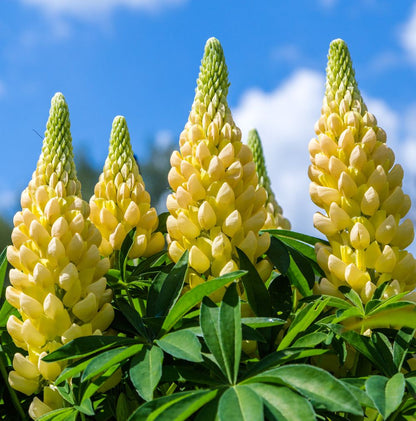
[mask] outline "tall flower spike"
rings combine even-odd
[[[271,182],[267,172],[261,140],[257,130],[254,129],[249,132],[247,143],[253,154],[253,158],[256,165],[256,169],[259,180],[259,185],[265,188],[268,195],[266,204],[266,208],[268,213],[264,228],[270,228],[291,229],[290,221],[283,216],[283,211],[277,202],[271,186]]]
[[[41,358],[74,338],[93,334],[101,334],[111,323],[115,313],[111,305],[112,291],[106,288],[105,274],[109,267],[109,259],[101,259],[98,250],[101,239],[100,231],[88,220],[89,206],[80,196],[80,184],[77,179],[73,158],[68,107],[62,94],[58,93],[52,99],[50,113],[41,154],[36,169],[28,186],[21,195],[22,210],[15,215],[12,236],[13,245],[7,248],[7,257],[13,267],[9,274],[11,285],[6,290],[6,299],[20,311],[21,319],[11,315],[6,326],[14,342],[26,355],[16,353],[13,362],[14,371],[10,371],[9,382],[12,387],[28,395],[40,392],[43,386],[43,401],[36,397],[30,407],[29,414],[34,418],[61,406],[63,401],[52,384],[63,368],[60,363],[45,363]]]
[[[410,219],[402,220],[410,209],[410,197],[402,192],[403,168],[398,164],[394,164],[395,154],[386,144],[386,133],[377,124],[376,117],[368,112],[357,86],[348,49],[344,41],[335,39],[330,46],[328,60],[326,90],[321,116],[315,126],[316,137],[309,142],[309,151],[312,164],[309,168],[309,176],[311,180],[310,193],[314,203],[324,209],[324,214],[319,212],[314,215],[314,226],[329,238],[330,247],[318,243],[316,249],[318,262],[327,275],[316,288],[318,292],[334,295],[339,294],[338,286],[348,285],[360,294],[364,303],[372,297],[377,286],[389,282],[384,297],[411,290],[415,288],[416,262],[412,255],[405,250],[414,239],[414,227]]]
[[[167,178],[174,192],[167,197],[167,207],[171,214],[166,221],[169,237],[169,254],[176,263],[185,250],[189,249],[189,286],[191,287],[238,268],[238,255],[235,247],[242,249],[258,269],[265,280],[269,275],[271,270],[270,263],[260,258],[270,245],[269,234],[259,235],[259,230],[263,227],[267,214],[265,207],[267,196],[265,189],[258,185],[258,179],[250,147],[241,143],[241,132],[234,122],[226,98],[228,91],[228,76],[222,47],[217,39],[212,38],[207,41],[198,79],[195,97],[188,121],[180,137],[180,151],[174,151],[171,157],[171,169]],[[221,300],[223,291],[212,296],[213,300]]]
[[[150,204],[150,196],[147,192],[132,150],[127,124],[125,118],[121,116],[116,116],[113,122],[110,140],[109,153],[105,163],[103,171],[95,188],[95,193],[90,200],[91,213],[90,218],[100,231],[102,235],[102,242],[100,246],[100,252],[105,256],[111,256],[114,250],[119,250],[127,234],[132,228],[136,228],[135,236],[129,257],[134,258],[151,255],[162,250],[165,244],[164,235],[160,232],[155,231],[158,225],[158,219],[156,211]]]

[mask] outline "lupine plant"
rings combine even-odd
[[[113,122],[110,138],[109,153],[105,163],[103,171],[95,188],[95,193],[90,200],[91,213],[90,218],[100,231],[102,235],[102,240],[99,249],[103,256],[112,256],[115,252],[120,250],[122,244],[127,234],[131,229],[135,227],[134,245],[131,249],[129,257],[134,258],[153,255],[163,249],[165,242],[162,232],[155,231],[158,226],[158,218],[155,208],[150,206],[150,196],[146,189],[131,147],[129,133],[125,117],[117,116]]]
[[[260,186],[264,187],[267,193],[266,207],[268,214],[263,228],[273,228],[290,229],[291,225],[288,219],[283,216],[283,211],[277,202],[271,186],[271,182],[267,172],[261,139],[256,129],[252,129],[248,134],[247,144],[252,151]]]
[[[179,139],[179,149],[172,154],[169,181],[172,191],[167,200],[168,213],[156,215],[135,159],[124,117],[114,118],[108,158],[89,204],[83,200],[73,161],[68,109],[62,93],[54,96],[41,153],[36,170],[21,197],[21,210],[15,215],[11,245],[0,256],[0,420],[90,420],[109,421],[174,420],[217,421],[244,420],[263,421],[414,420],[416,416],[416,314],[412,291],[416,283],[414,258],[405,249],[414,240],[411,220],[403,220],[411,201],[401,190],[402,172],[374,116],[367,111],[357,86],[348,49],[342,40],[331,42],[322,115],[315,127],[317,137],[309,143],[312,200],[325,211],[314,216],[313,221],[326,240],[291,231],[271,189],[259,136],[252,130],[245,145],[226,102],[229,85],[223,50],[218,40],[211,38],[206,44],[190,116]]]
[[[402,220],[409,211],[411,204],[410,197],[402,192],[403,168],[398,164],[394,164],[395,157],[393,152],[386,144],[387,137],[385,131],[377,125],[377,120],[367,109],[359,91],[347,46],[342,40],[334,40],[330,46],[328,59],[326,90],[321,116],[315,126],[316,137],[309,144],[312,164],[309,169],[311,197],[315,204],[324,208],[326,216],[319,212],[314,215],[314,226],[329,239],[330,247],[317,244],[318,262],[327,275],[317,287],[318,291],[338,295],[337,286],[348,285],[356,291],[366,303],[379,285],[389,283],[384,293],[385,298],[404,292],[412,291],[416,285],[416,262],[412,255],[404,249],[410,245],[414,237],[414,228],[411,219]]]

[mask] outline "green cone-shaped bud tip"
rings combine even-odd
[[[249,131],[247,143],[253,154],[253,159],[255,163],[259,181],[259,185],[263,187],[266,191],[268,196],[266,203],[266,208],[271,214],[274,220],[273,225],[275,225],[266,228],[271,228],[275,226],[279,228],[290,229],[290,223],[287,219],[283,217],[283,210],[278,204],[271,186],[271,182],[267,172],[262,144],[260,137],[256,129],[253,129]]]
[[[211,38],[206,42],[204,54],[201,64],[199,76],[197,82],[195,100],[197,99],[208,108],[209,104],[213,104],[215,107],[214,113],[216,112],[220,103],[226,104],[226,96],[227,98],[229,84],[228,79],[228,72],[222,47],[219,41],[215,38]]]
[[[51,101],[51,106],[45,132],[41,154],[39,158],[36,170],[33,176],[31,186],[36,188],[41,185],[47,185],[53,188],[60,182],[68,189],[67,193],[70,194],[80,195],[80,184],[77,178],[73,154],[72,143],[72,139],[70,131],[70,123],[68,106],[62,93],[56,93]]]
[[[358,102],[361,109],[356,111],[365,110],[365,106],[357,84],[350,54],[346,44],[342,39],[337,39],[331,42],[328,54],[328,64],[326,70],[327,77],[326,84],[326,94],[328,105],[331,101],[335,101],[338,103],[344,98],[346,99],[351,110],[357,107]]]
[[[126,121],[123,116],[116,116],[113,121],[111,134],[110,137],[109,153],[108,158],[112,163],[117,163],[120,169],[126,163],[130,169],[133,165],[137,165],[135,161],[130,141],[130,137]]]

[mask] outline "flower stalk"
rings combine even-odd
[[[81,199],[80,184],[77,178],[73,157],[68,107],[62,94],[56,93],[51,102],[51,107],[41,154],[31,180],[21,196],[22,210],[15,214],[12,236],[13,245],[7,248],[7,259],[13,267],[9,274],[11,285],[6,290],[6,300],[19,311],[21,317],[10,316],[7,323],[7,329],[14,342],[24,352],[15,354],[13,361],[14,370],[9,373],[9,383],[15,389],[27,395],[38,393],[43,390],[43,400],[35,397],[29,409],[29,415],[35,419],[45,413],[62,406],[63,401],[53,384],[64,366],[58,362],[44,363],[43,357],[73,339],[81,336],[100,335],[108,328],[114,318],[114,311],[111,305],[112,291],[108,289],[104,275],[109,268],[108,258],[102,259],[98,250],[101,240],[101,234],[89,220],[89,205]]]
[[[291,226],[289,220],[284,217],[282,208],[278,203],[271,187],[271,182],[267,172],[261,139],[256,129],[254,129],[249,131],[247,143],[253,154],[253,159],[256,165],[256,169],[259,180],[259,185],[263,187],[266,191],[268,196],[266,201],[267,217],[264,227],[266,229],[278,228],[283,229],[290,230]]]
[[[109,153],[90,202],[91,211],[90,218],[100,231],[102,236],[102,240],[99,249],[103,256],[114,256],[114,252],[119,251],[128,232],[132,229],[136,229],[132,247],[129,254],[129,258],[147,257],[156,253],[163,249],[165,242],[163,234],[155,229],[158,227],[158,219],[156,211],[150,204],[150,196],[146,189],[131,147],[130,137],[126,121],[123,116],[116,116],[113,122],[110,138]]]
[[[409,210],[411,203],[409,196],[402,192],[403,168],[394,162],[395,158],[393,150],[386,145],[386,132],[378,126],[375,116],[368,111],[358,88],[349,52],[344,40],[334,40],[329,47],[326,88],[321,115],[315,126],[316,137],[309,142],[309,151],[312,164],[309,168],[310,194],[314,203],[323,209],[325,213],[317,212],[314,216],[314,226],[329,239],[330,247],[318,243],[316,249],[318,262],[327,275],[317,287],[317,291],[326,294],[339,295],[338,286],[348,285],[359,293],[364,303],[371,299],[376,288],[387,281],[384,298],[398,293],[415,289],[416,262],[411,253],[405,250],[413,242],[414,230],[412,220],[404,218]]]
[[[258,178],[252,152],[249,147],[241,142],[241,132],[234,122],[226,100],[229,86],[227,69],[222,48],[218,40],[213,37],[207,41],[198,79],[194,102],[186,125],[180,136],[180,151],[174,151],[171,157],[171,169],[167,178],[173,191],[167,198],[167,205],[170,215],[167,220],[169,254],[176,263],[185,250],[189,250],[189,260],[190,268],[188,282],[191,287],[237,269],[239,265],[236,247],[241,249],[256,266],[263,279],[267,279],[271,270],[270,262],[261,258],[270,245],[270,238],[268,232],[260,235],[259,231],[264,225],[267,215],[265,205],[267,198],[266,190],[258,184]],[[216,301],[221,299],[225,289],[211,296]]]

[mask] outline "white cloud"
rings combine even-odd
[[[307,173],[309,163],[308,142],[314,135],[314,124],[319,117],[324,91],[324,76],[320,73],[305,69],[296,71],[273,91],[268,93],[256,88],[251,89],[242,96],[239,104],[233,111],[234,119],[243,132],[243,140],[247,139],[248,131],[253,128],[257,129],[261,137],[268,171],[277,200],[282,207],[285,215],[291,222],[294,230],[318,236],[322,236],[313,226],[312,220],[313,214],[317,209],[310,200],[309,191],[309,179]],[[369,111],[376,116],[378,123],[387,133],[387,144],[394,150],[397,162],[403,166],[405,174],[403,189],[412,198],[416,198],[416,124],[416,103],[400,112],[391,108],[385,101],[377,98],[370,98],[363,93]],[[416,219],[415,202],[409,217]],[[411,249],[416,249],[416,244]]]
[[[416,62],[416,3],[414,3],[412,11],[410,17],[406,23],[402,26],[400,33],[400,40],[404,49],[408,54],[408,55],[411,60]]]
[[[169,6],[175,6],[183,3],[187,0],[21,0],[23,3],[37,7],[42,10],[45,14],[51,15],[72,16],[90,19],[94,19],[100,16],[109,14],[117,8],[125,8],[149,11],[156,11]]]
[[[282,207],[285,215],[291,222],[294,230],[316,234],[312,224],[312,218],[315,208],[309,197],[309,181],[307,173],[309,163],[308,142],[314,134],[314,124],[319,117],[324,91],[324,76],[320,73],[310,70],[302,69],[296,71],[285,81],[273,91],[268,93],[255,88],[248,91],[243,95],[237,108],[233,110],[234,119],[243,132],[243,139],[247,138],[248,131],[253,128],[257,129],[262,140],[268,171],[277,200]]]

